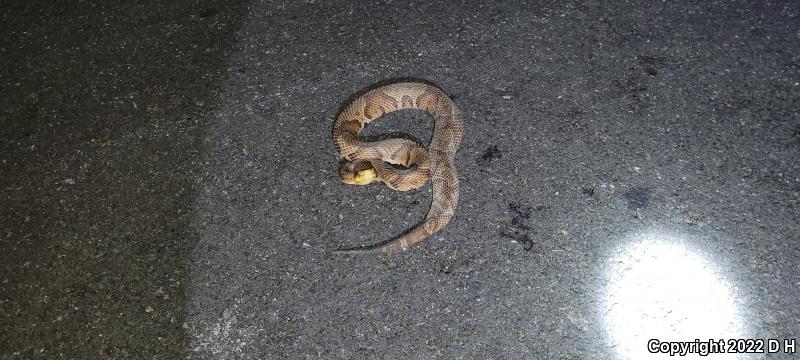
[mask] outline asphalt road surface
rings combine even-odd
[[[800,5],[795,1],[715,1],[523,2],[287,1],[196,1],[162,2],[4,1],[0,10],[0,359],[114,358],[417,359],[671,359],[666,351],[727,352],[701,358],[792,358],[792,344],[800,341]],[[334,117],[351,95],[380,81],[427,79],[448,92],[465,114],[465,135],[455,160],[461,177],[461,199],[455,217],[445,229],[400,255],[331,256],[328,250],[383,241],[408,229],[423,217],[431,200],[428,188],[401,194],[380,185],[357,187],[340,184],[331,132]],[[367,136],[401,131],[428,142],[433,122],[422,112],[406,111],[390,115],[367,128]]]

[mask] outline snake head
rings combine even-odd
[[[354,161],[344,161],[340,167],[339,173],[343,183],[353,185],[367,185],[377,180],[377,174],[375,169],[369,161],[361,160]]]

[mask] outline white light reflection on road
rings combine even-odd
[[[711,339],[727,339],[744,337],[741,323],[731,286],[718,269],[698,252],[687,247],[684,242],[669,236],[656,234],[647,234],[634,239],[612,257],[607,265],[606,286],[604,290],[601,314],[605,314],[606,327],[617,356],[628,359],[660,359],[675,358],[668,354],[648,352],[648,340],[695,342],[695,338],[705,342]],[[697,353],[679,357],[683,359],[694,358],[740,359],[733,354],[701,356]]]

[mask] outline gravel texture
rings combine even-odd
[[[257,1],[249,3],[202,0],[163,3],[5,2],[0,7],[0,229],[0,358],[331,358],[596,359],[637,358],[608,320],[620,311],[620,277],[646,265],[661,264],[687,286],[700,278],[714,283],[691,290],[700,296],[683,302],[696,309],[735,311],[734,326],[698,336],[800,339],[800,5],[796,1],[622,2],[540,2],[489,4],[462,2]],[[352,94],[376,82],[404,78],[427,79],[450,93],[465,115],[465,136],[455,160],[462,178],[460,205],[452,222],[442,231],[405,253],[388,256],[334,257],[326,250],[383,241],[415,225],[427,211],[429,190],[398,193],[381,186],[349,187],[337,181],[337,155],[329,135],[336,113]],[[427,142],[432,122],[422,113],[407,111],[388,116],[367,129],[368,136],[401,130]],[[673,324],[668,310],[641,324],[627,323],[647,338],[676,333],[703,313]],[[703,303],[719,286],[732,308]],[[676,254],[695,263],[658,260],[658,255]],[[645,325],[665,323],[673,332]]]

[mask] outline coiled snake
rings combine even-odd
[[[459,182],[454,162],[454,156],[461,140],[463,132],[463,117],[449,96],[439,88],[423,83],[403,82],[386,85],[369,91],[352,101],[337,117],[333,130],[333,139],[343,159],[339,172],[343,183],[355,185],[365,185],[375,181],[382,182],[393,190],[404,191],[423,187],[430,178],[432,185],[432,200],[430,208],[424,220],[406,233],[383,243],[363,247],[335,250],[335,254],[353,254],[386,253],[404,250],[443,228],[451,219],[457,206],[459,194]],[[435,121],[433,135],[427,150],[413,140],[402,138],[393,138],[377,141],[367,142],[358,139],[358,134],[367,124],[384,115],[402,109],[419,109],[430,113]],[[402,170],[392,165],[400,165]]]

